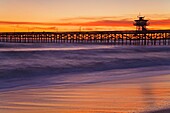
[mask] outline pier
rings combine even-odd
[[[170,45],[170,30],[149,30],[144,32],[134,31],[101,31],[81,32],[6,32],[0,33],[0,42],[17,43],[102,43],[118,45]]]
[[[70,32],[0,32],[0,42],[17,43],[94,43],[98,44],[102,43],[105,44],[124,45],[170,45],[170,30],[147,30],[146,26],[148,26],[149,25],[148,20],[144,20],[144,17],[140,16],[139,15],[139,19],[134,21],[134,26],[136,26],[136,30],[130,31],[94,31]]]

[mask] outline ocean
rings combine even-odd
[[[113,45],[81,44],[26,44],[4,43],[0,43],[0,113],[137,113],[141,112],[142,113],[164,109],[168,109],[170,105],[170,46],[117,46]]]

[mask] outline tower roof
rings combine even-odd
[[[147,26],[149,24],[146,22],[150,21],[148,20],[143,19],[146,17],[142,16],[138,16],[139,19],[137,20],[133,20],[135,21],[134,25],[137,26]]]
[[[146,31],[147,30],[146,27],[147,26],[149,25],[148,21],[150,20],[145,20],[145,18],[144,20],[145,16],[138,16],[138,20],[134,20],[134,26],[136,26],[136,29],[139,31]]]

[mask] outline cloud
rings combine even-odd
[[[80,17],[66,18],[61,19],[58,21],[92,21],[105,20],[119,20],[124,18],[125,17],[117,16],[104,16],[102,17]]]
[[[132,26],[133,21],[132,23],[132,21],[124,20],[99,20],[101,21],[87,22],[82,25],[87,26],[107,26],[109,27],[114,26],[112,27],[117,26]]]
[[[19,29],[32,30],[38,30],[36,29],[41,30],[57,30],[57,27],[41,27],[27,26],[21,25],[17,25],[15,26],[11,26],[11,27]]]
[[[170,26],[170,19],[165,19],[161,20],[150,20],[150,25],[153,26],[151,25],[156,26]]]
[[[39,22],[20,22],[4,21],[0,21],[0,24],[3,25],[34,25],[49,26],[130,26],[132,25],[132,21],[124,20],[102,20],[98,21],[84,22],[75,23],[77,22],[70,23],[72,22],[64,23],[55,23]]]
[[[27,29],[29,28],[31,30],[37,29],[44,30],[56,30],[57,27],[70,27],[74,26],[76,27],[80,26],[85,27],[104,27],[102,28],[109,27],[133,27],[133,19],[131,20],[124,18],[126,19],[114,20],[107,20],[103,19],[94,21],[80,22],[58,22],[54,23],[44,22],[23,22],[7,21],[0,21],[0,25],[15,25],[13,26],[19,28],[23,29]],[[158,20],[150,20],[150,26],[159,26],[164,27],[164,26],[168,27],[169,26],[170,28],[170,19],[162,19]],[[91,30],[93,29],[88,29]]]

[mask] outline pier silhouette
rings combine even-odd
[[[0,42],[17,43],[92,43],[101,44],[101,43],[105,44],[124,45],[170,45],[170,30],[149,30],[145,27],[149,25],[148,20],[145,20],[143,16],[138,16],[139,19],[134,21],[134,26],[136,26],[136,30],[126,31],[89,31],[69,32],[0,32]]]

